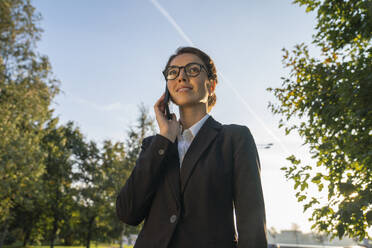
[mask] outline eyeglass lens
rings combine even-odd
[[[167,74],[167,79],[173,80],[174,79],[178,77],[181,68],[184,68],[187,75],[187,76],[194,77],[199,75],[201,71],[201,65],[194,63],[190,63],[183,67],[172,67],[168,69]]]

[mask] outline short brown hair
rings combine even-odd
[[[166,69],[174,58],[179,55],[187,53],[193,54],[197,56],[202,60],[206,67],[208,76],[209,79],[215,81],[217,86],[218,81],[217,78],[217,73],[215,65],[212,59],[205,53],[199,49],[194,47],[179,47],[174,54],[170,56],[166,65],[165,68]],[[214,94],[208,97],[208,111],[209,113],[211,109],[216,103],[217,98],[215,92]]]

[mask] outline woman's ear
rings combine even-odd
[[[207,83],[208,85],[208,89],[210,94],[214,93],[215,88],[216,84],[216,81],[211,79],[210,79],[208,83]]]

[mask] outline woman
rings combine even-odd
[[[255,142],[248,128],[240,125],[223,125],[208,114],[216,102],[215,87],[217,83],[217,73],[213,62],[208,55],[196,48],[185,47],[179,49],[170,57],[163,73],[167,81],[167,85],[172,101],[179,106],[180,118],[178,122],[174,113],[169,121],[165,114],[164,93],[155,104],[154,108],[160,132],[143,140],[141,151],[135,167],[117,198],[117,212],[119,219],[130,225],[137,225],[144,220],[144,224],[135,244],[135,248],[149,247],[180,248],[196,248],[200,247],[227,248],[235,247],[244,248],[267,248],[265,217],[265,210],[260,177],[260,164]],[[234,227],[233,207],[235,208],[237,229],[237,236]]]

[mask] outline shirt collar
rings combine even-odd
[[[206,120],[207,120],[210,115],[208,114],[207,113],[204,117],[192,126],[189,128],[192,133],[194,137],[196,136],[200,129],[203,125]]]
[[[191,132],[194,138],[196,136],[200,129],[208,118],[209,118],[210,115],[207,113],[204,117],[197,122],[188,129],[191,131]],[[182,131],[182,129],[180,129],[180,131],[179,135],[181,135]]]

